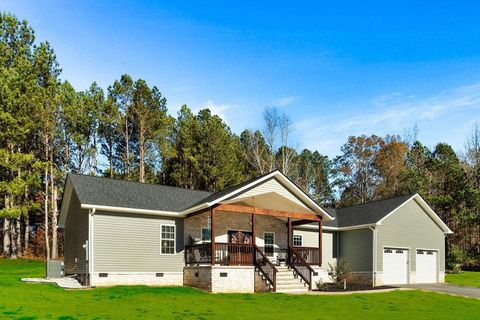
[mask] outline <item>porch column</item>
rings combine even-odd
[[[252,218],[252,243],[255,247],[256,243],[256,222],[255,224],[256,217],[255,213],[252,213],[251,220]]]
[[[319,248],[319,260],[318,262],[320,268],[322,264],[322,231],[323,227],[322,224],[322,220],[320,220],[319,223],[319,229],[318,234],[319,240],[318,244]]]
[[[215,255],[216,257],[215,250],[215,217],[216,209],[214,206],[211,210],[211,265],[215,265]]]
[[[287,254],[287,262],[289,263],[291,259],[290,254],[290,248],[292,244],[291,242],[292,240],[291,232],[292,228],[292,223],[291,218],[288,218],[287,227],[287,241],[288,245]]]

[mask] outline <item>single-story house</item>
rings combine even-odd
[[[65,186],[59,222],[64,231],[64,258],[65,274],[75,276],[83,283],[92,286],[104,286],[122,284],[183,285],[196,287],[213,292],[248,292],[267,291],[286,292],[311,290],[318,281],[329,281],[329,265],[335,265],[340,258],[346,259],[352,271],[371,280],[373,285],[430,282],[443,282],[445,266],[445,235],[451,232],[419,195],[404,196],[335,210],[322,208],[281,172],[275,171],[215,193],[166,186],[123,181],[84,175],[69,174]]]

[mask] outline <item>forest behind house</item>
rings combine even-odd
[[[214,192],[276,169],[280,170],[324,207],[342,207],[400,195],[419,193],[455,233],[447,236],[448,268],[480,268],[480,128],[473,127],[463,150],[455,151],[447,143],[439,143],[430,149],[419,140],[414,120],[409,134],[380,136],[367,134],[348,138],[335,159],[322,155],[322,150],[298,149],[299,141],[292,141],[294,125],[288,116],[273,106],[266,106],[263,112],[263,127],[255,129],[246,129],[239,135],[233,133],[225,122],[207,108],[194,112],[185,104],[174,117],[170,115],[166,98],[156,86],[124,74],[104,90],[94,82],[84,91],[78,91],[66,80],[61,78],[61,68],[49,42],[36,42],[33,28],[10,13],[0,13],[0,218],[1,256],[12,258],[30,256],[57,259],[62,256],[62,233],[58,226],[58,216],[66,177],[69,172],[147,183],[162,184]]]

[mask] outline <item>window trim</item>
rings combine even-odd
[[[263,236],[264,247],[263,249],[264,251],[266,256],[270,258],[274,258],[276,256],[275,247],[275,241],[276,237],[275,232],[268,231],[264,231]],[[265,249],[266,245],[265,240],[265,234],[272,234],[273,236],[273,243],[271,244],[269,244],[269,246],[271,245],[273,249],[273,251],[271,256],[268,256]]]
[[[161,224],[160,227],[160,255],[175,255],[176,253],[176,225],[174,224]],[[167,240],[171,241],[172,239],[163,239],[162,234],[162,229],[164,226],[167,227],[173,227],[173,245],[174,252],[172,253],[163,253],[162,250],[162,242],[163,240]]]
[[[294,247],[302,247],[303,245],[303,235],[299,234],[293,234],[292,237],[292,243]],[[300,245],[296,245],[295,242],[295,237],[300,237]]]

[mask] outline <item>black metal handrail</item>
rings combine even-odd
[[[255,254],[255,266],[262,274],[267,280],[267,282],[272,286],[274,293],[276,290],[276,274],[278,270],[276,268],[273,264],[268,258],[262,251],[260,248],[255,245],[255,250],[254,248]]]
[[[295,270],[295,271],[303,280],[309,286],[309,290],[313,289],[312,288],[312,275],[314,271],[313,269],[297,251],[293,247],[289,246],[289,259],[288,263],[291,268]]]

